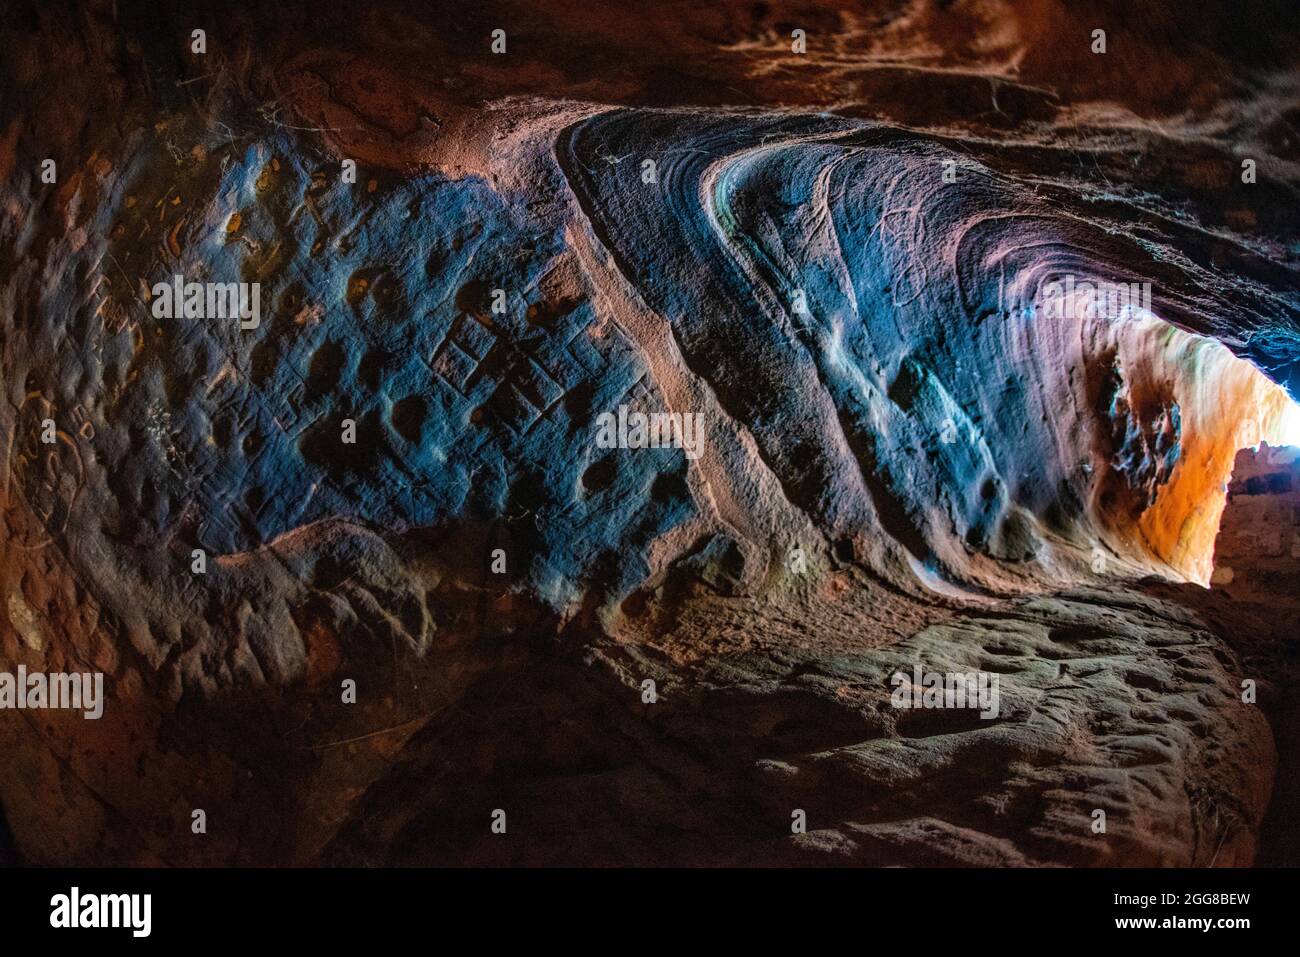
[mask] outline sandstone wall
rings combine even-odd
[[[1293,602],[1300,601],[1300,448],[1262,445],[1257,449],[1243,449],[1238,454],[1218,537],[1215,546],[1215,567],[1211,586],[1225,588],[1232,597],[1253,598],[1274,595]]]

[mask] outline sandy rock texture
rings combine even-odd
[[[1266,553],[1272,582],[1295,581],[1300,552],[1255,543],[1292,532],[1295,472],[1238,450],[1285,437],[1300,387],[1299,22],[1294,4],[1031,3],[679,4],[621,18],[598,4],[294,4],[179,10],[89,0],[21,5],[5,13],[0,112],[0,670],[103,671],[108,695],[101,720],[61,711],[0,711],[0,857],[42,864],[496,864],[1243,865],[1294,860],[1283,820],[1296,726],[1286,707],[1297,605],[1273,614],[1242,571]],[[896,676],[916,670],[996,678],[998,714],[895,706]],[[259,322],[156,313],[156,287],[172,278],[259,286]],[[698,415],[700,447],[604,448],[596,439],[601,414]],[[1148,284],[1150,302],[1110,316],[1043,293],[1065,274],[1096,283]],[[489,830],[494,809],[507,811],[507,836]]]

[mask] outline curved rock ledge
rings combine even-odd
[[[1281,705],[1292,668],[1247,599],[1205,590],[1238,449],[1288,437],[1300,384],[1295,44],[1244,46],[1190,16],[1138,5],[1186,35],[1171,51],[1122,47],[1104,70],[1081,51],[1101,5],[966,3],[670,9],[657,39],[603,16],[502,6],[447,18],[410,3],[380,2],[358,19],[285,7],[208,24],[209,59],[190,56],[185,17],[90,1],[75,15],[56,3],[11,18],[0,102],[0,443],[6,450],[0,497],[0,671],[103,671],[109,692],[102,720],[56,711],[0,711],[0,804],[18,857],[32,863],[1250,865],[1259,853],[1276,770],[1295,750]],[[918,672],[996,678],[998,711],[895,706],[896,675]],[[257,321],[161,314],[158,288],[184,282],[258,284]],[[599,423],[643,415],[697,416],[699,447],[604,448]],[[1150,297],[1110,314],[1082,309],[1075,283],[1149,285]],[[484,54],[493,16],[516,25],[508,71]],[[835,40],[792,62],[790,23]],[[485,823],[492,808],[509,809],[511,841],[497,841]],[[1300,34],[1293,12],[1274,4],[1278,37]],[[1258,159],[1258,182],[1241,182],[1242,151]],[[212,823],[201,840],[188,830],[195,807]]]

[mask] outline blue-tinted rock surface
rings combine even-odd
[[[5,82],[40,121],[2,113],[5,222],[0,228],[0,438],[6,445],[0,632],[5,662],[105,670],[111,698],[101,723],[55,715],[43,736],[6,714],[0,724],[18,769],[0,788],[19,853],[36,862],[266,862],[1168,864],[1250,863],[1276,762],[1269,722],[1238,695],[1253,658],[1192,584],[1205,578],[1235,449],[1277,429],[1300,362],[1300,300],[1294,237],[1294,145],[1284,137],[1284,91],[1258,86],[1249,132],[1216,126],[1239,92],[1226,88],[1195,108],[1212,133],[1186,137],[1117,119],[1105,105],[1168,118],[1179,91],[1114,89],[1011,82],[994,58],[965,74],[904,71],[881,93],[888,48],[852,61],[813,58],[803,81],[770,74],[744,43],[783,47],[766,15],[681,11],[679,43],[654,44],[533,11],[507,71],[479,52],[479,13],[444,20],[415,5],[385,3],[354,25],[284,9],[211,27],[212,63],[187,60],[188,24],[166,15],[145,23],[98,3],[85,23],[50,10],[17,31]],[[890,707],[890,675],[913,667],[998,674],[1005,704],[996,721]],[[154,316],[152,287],[178,274],[188,281],[259,283],[261,321]],[[700,415],[705,439],[698,460],[678,448],[600,448],[595,417],[618,409]],[[1042,289],[1061,275],[1153,286],[1152,310],[1115,316],[1050,316]],[[919,7],[884,44],[948,37]],[[1239,142],[1262,149],[1259,190],[1236,192]],[[1069,44],[1076,21],[1016,19],[1026,51],[1037,29]],[[201,844],[176,839],[200,805],[222,826]],[[799,9],[813,23],[860,39],[855,16]],[[486,813],[509,808],[511,843],[490,842]],[[1245,55],[1206,47],[1187,56],[1204,67]],[[791,808],[808,810],[809,833],[789,834]],[[40,182],[39,158],[58,158],[58,183]],[[358,704],[339,704],[342,681],[358,681]]]

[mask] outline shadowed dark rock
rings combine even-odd
[[[1274,778],[1277,711],[1242,702],[1242,682],[1271,659],[1234,627],[1260,613],[1203,590],[1237,449],[1285,434],[1300,367],[1300,284],[1295,237],[1294,44],[1245,45],[1188,14],[1137,5],[1180,37],[1160,50],[1101,6],[1044,3],[991,20],[979,4],[688,8],[671,4],[655,40],[600,10],[537,11],[511,3],[443,11],[392,0],[349,14],[279,6],[210,23],[206,60],[189,53],[190,20],[125,4],[39,5],[7,15],[0,133],[0,442],[6,449],[0,541],[0,657],[8,669],[105,671],[110,696],[101,721],[61,712],[0,712],[0,801],[19,856],[36,863],[690,864],[1249,865],[1255,858]],[[996,676],[998,713],[895,707],[892,676],[914,671]],[[153,288],[174,278],[259,285],[258,320],[155,314]],[[701,416],[701,456],[679,446],[602,448],[596,418],[619,411]],[[1107,314],[1050,292],[1065,279],[1150,287],[1150,301]],[[1086,53],[1093,21],[1110,24],[1115,54],[1104,69]],[[512,34],[509,70],[494,62],[486,36],[500,21]],[[1259,4],[1280,37],[1296,36],[1294,10]],[[795,25],[811,33],[806,60],[787,52]],[[509,812],[509,840],[488,830],[494,808]],[[190,835],[191,809],[207,811],[209,834]],[[1243,155],[1257,159],[1258,182],[1241,181]],[[57,159],[57,183],[40,181],[43,157]]]

